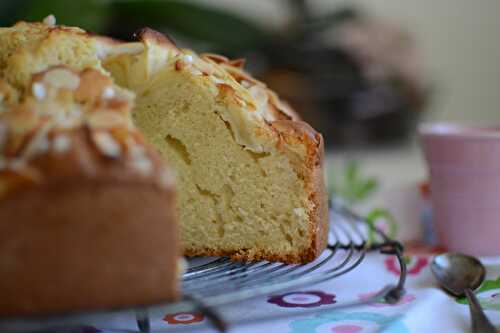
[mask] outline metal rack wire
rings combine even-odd
[[[331,223],[328,246],[321,256],[313,262],[305,265],[293,265],[265,262],[243,263],[232,262],[227,258],[189,259],[189,267],[183,276],[182,283],[183,299],[178,302],[138,308],[75,314],[45,318],[37,318],[31,323],[31,327],[49,326],[53,323],[69,322],[85,315],[105,317],[127,311],[134,311],[140,332],[145,333],[150,332],[150,318],[166,313],[189,312],[202,313],[214,327],[223,332],[227,329],[229,322],[221,310],[228,305],[233,305],[256,297],[317,284],[339,277],[353,270],[361,264],[368,251],[379,251],[383,254],[397,256],[401,273],[395,284],[389,284],[382,287],[379,293],[367,299],[333,304],[325,310],[374,302],[384,301],[388,303],[396,303],[404,292],[404,286],[406,278],[406,266],[403,260],[403,248],[400,243],[389,238],[381,231],[366,223],[339,200],[331,200]],[[15,325],[14,321],[6,322],[0,318],[0,327]],[[376,233],[375,241],[369,242],[368,232]],[[248,318],[245,320],[265,320],[270,318],[262,316],[258,318]],[[296,312],[296,315],[306,315],[310,310]],[[20,318],[23,324],[30,323],[26,318]],[[236,323],[243,323],[245,319],[240,318]],[[315,313],[322,310],[314,309]],[[276,314],[271,318],[276,320]]]

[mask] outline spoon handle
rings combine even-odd
[[[472,333],[498,333],[495,327],[494,327],[486,316],[481,307],[480,304],[475,295],[470,289],[465,289],[464,292],[468,300],[470,312],[472,323]]]

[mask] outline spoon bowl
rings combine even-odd
[[[459,297],[465,295],[468,301],[472,322],[472,333],[499,333],[489,320],[482,309],[481,305],[473,291],[478,288],[485,279],[486,271],[484,267],[479,260],[473,257],[458,253],[446,253],[434,257],[431,266],[431,270],[444,290],[455,296]]]
[[[458,253],[447,253],[435,256],[431,264],[431,270],[443,288],[452,295],[459,297],[464,295],[465,289],[469,289],[474,290],[478,288],[484,280],[486,272],[485,268],[479,260],[473,257]]]

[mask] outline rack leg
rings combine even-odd
[[[150,325],[149,314],[148,316],[147,310],[137,310],[136,313],[136,319],[138,328],[141,333],[149,333],[150,331]]]

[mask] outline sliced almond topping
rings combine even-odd
[[[211,81],[212,81],[216,84],[224,84],[225,82],[224,80],[220,79],[217,77],[213,75],[209,77]]]
[[[56,24],[56,19],[54,15],[52,14],[49,15],[43,19],[43,23],[49,26],[55,26]]]
[[[25,160],[29,160],[34,156],[45,153],[49,150],[50,143],[48,137],[48,133],[52,127],[52,123],[47,122],[38,128],[30,141],[26,147],[21,154],[21,158]]]
[[[82,121],[82,114],[81,110],[77,109],[75,109],[70,112],[65,113],[61,112],[62,113],[57,113],[54,118],[55,127],[69,129],[81,125]]]
[[[238,59],[230,60],[228,63],[228,65],[238,68],[243,68],[245,64],[246,60],[244,58],[240,58]]]
[[[118,142],[113,138],[111,134],[107,132],[100,131],[92,134],[92,137],[96,146],[100,151],[103,154],[108,157],[115,158],[120,157],[121,153],[121,148]]]
[[[131,143],[133,144],[129,144],[129,153],[133,159],[137,159],[142,158],[146,156],[146,152],[144,147],[142,145],[135,143]]]
[[[153,170],[153,164],[151,160],[148,157],[144,156],[145,157],[137,158],[133,159],[131,165],[132,163],[133,168],[135,169],[142,174],[142,175],[147,176],[151,174]]]
[[[107,87],[112,88],[112,82],[111,78],[96,70],[92,69],[87,69],[79,74],[80,80],[80,84],[78,88],[75,92],[75,99],[79,102],[89,102],[94,101],[98,99],[106,98],[105,94],[109,94],[110,91],[105,92]]]
[[[215,68],[213,64],[211,63],[198,58],[197,57],[194,64],[197,69],[202,73],[204,73],[210,76],[214,74],[215,72]],[[194,75],[198,75],[200,74],[196,74]]]
[[[184,55],[183,60],[188,63],[192,63],[193,61],[193,56],[188,54],[186,55]]]
[[[67,69],[61,68],[57,68],[50,70],[44,74],[43,78],[43,82],[52,86],[57,89],[61,89],[76,90],[80,83],[80,79],[78,75]]]
[[[71,146],[71,139],[68,135],[64,134],[58,134],[53,140],[52,146],[53,150],[57,153],[63,153],[68,151]]]
[[[124,116],[116,112],[105,110],[107,111],[98,111],[93,113],[88,117],[87,122],[91,128],[96,129],[110,129],[116,127],[124,126],[128,126],[128,119]]]
[[[107,38],[99,37],[95,37],[94,39],[96,43],[95,44],[97,56],[100,60],[106,59],[107,57],[124,54],[138,54],[144,51],[144,46],[142,42],[132,42],[126,43],[120,42]]]
[[[191,74],[196,75],[194,76],[199,76],[203,75],[203,72],[196,68],[191,68],[193,69],[190,69]]]
[[[34,82],[32,86],[32,93],[35,98],[40,101],[44,99],[46,96],[46,90],[44,85],[40,82]]]
[[[247,90],[250,94],[255,100],[258,108],[263,108],[267,105],[268,99],[267,89],[264,88],[257,85],[254,85]]]
[[[252,87],[253,85],[250,81],[244,80],[243,79],[240,83],[243,87],[248,88]]]
[[[169,170],[165,168],[161,171],[159,181],[160,182],[160,186],[167,189],[172,188],[175,184],[175,178],[172,172]]]
[[[102,98],[105,99],[110,99],[114,97],[115,95],[115,91],[113,87],[108,86],[108,87],[105,88],[102,93]]]
[[[26,165],[25,161],[21,159],[13,159],[9,164],[10,169],[15,170],[19,170],[23,169]]]
[[[209,59],[217,63],[225,63],[229,62],[229,59],[226,57],[221,55],[209,53],[204,53],[203,55],[202,53],[202,57]]]

